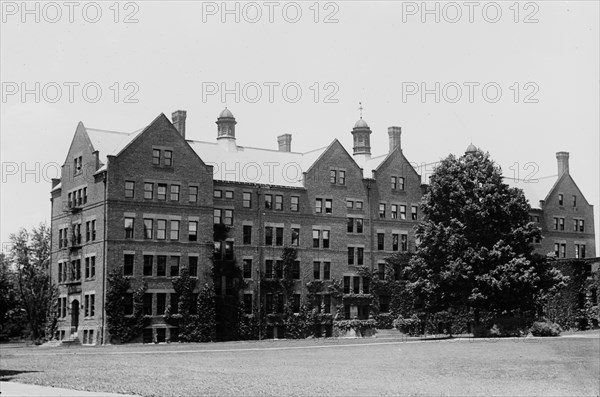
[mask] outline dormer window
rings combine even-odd
[[[152,164],[156,165],[173,166],[173,151],[168,149],[162,149],[154,148],[152,151]]]

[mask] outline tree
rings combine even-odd
[[[496,316],[534,310],[544,294],[559,286],[563,280],[561,273],[547,265],[545,258],[533,254],[533,240],[540,237],[540,229],[528,219],[530,207],[522,191],[504,184],[500,168],[491,160],[489,154],[477,150],[457,158],[452,155],[442,161],[433,174],[421,206],[424,219],[416,229],[416,236],[420,243],[409,265],[411,276],[410,286],[420,300],[426,311],[431,312],[466,308],[473,309],[475,326],[479,324],[479,313],[484,310]]]
[[[33,228],[30,233],[25,229],[21,229],[18,233],[9,235],[11,244],[10,253],[10,259],[15,269],[16,275],[16,289],[20,307],[24,310],[31,339],[35,341],[41,340],[44,336],[47,322],[52,321],[52,317],[56,315],[53,309],[58,297],[56,286],[52,284],[49,272],[50,256],[50,229],[44,224],[40,224],[37,228]]]
[[[18,311],[18,302],[15,287],[15,275],[11,268],[9,260],[4,253],[0,253],[0,339],[9,335],[20,328],[16,314]]]

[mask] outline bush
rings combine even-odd
[[[406,318],[400,315],[393,321],[393,326],[401,332],[406,334],[413,335],[419,335],[420,333],[421,320],[415,313],[410,317]]]
[[[561,328],[558,324],[547,321],[543,322],[534,322],[530,330],[531,334],[534,336],[540,336],[544,337],[549,336],[559,336],[561,332]]]

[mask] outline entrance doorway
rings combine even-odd
[[[79,301],[77,300],[73,300],[71,304],[71,335],[73,336],[77,336],[77,331],[79,323]]]

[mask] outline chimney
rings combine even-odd
[[[559,177],[566,173],[567,174],[569,174],[569,152],[557,152],[556,155],[558,167],[558,175]]]
[[[185,127],[186,115],[186,111],[184,110],[178,110],[172,113],[172,123],[177,130],[183,137],[185,139],[186,134]]]
[[[279,147],[279,151],[286,152],[291,152],[291,147],[292,135],[290,134],[284,134],[277,137]]]
[[[401,149],[401,127],[395,126],[390,126],[392,127],[388,127],[389,143],[389,153],[393,152],[397,147]]]

